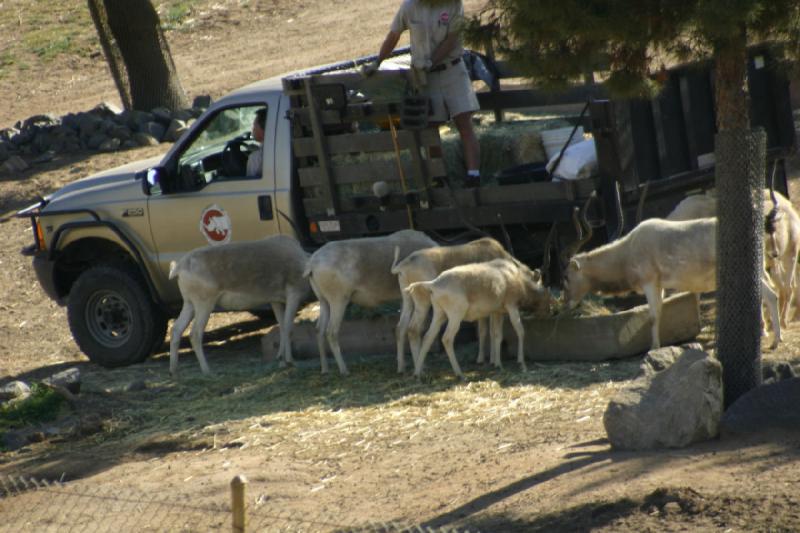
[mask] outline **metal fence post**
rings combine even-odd
[[[233,533],[245,533],[246,529],[246,506],[245,501],[246,488],[248,481],[244,475],[238,475],[231,480],[232,512],[232,529]]]

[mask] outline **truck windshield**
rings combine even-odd
[[[182,165],[194,163],[210,154],[222,152],[226,144],[234,138],[250,139],[252,126],[257,110],[264,107],[262,105],[247,106],[224,109],[214,116],[204,129],[183,153],[180,163]]]

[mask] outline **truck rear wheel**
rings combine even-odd
[[[109,368],[125,366],[144,361],[166,336],[167,317],[152,301],[141,277],[134,269],[123,266],[96,266],[80,274],[70,292],[67,305],[68,320],[71,332],[79,347],[93,363]]]

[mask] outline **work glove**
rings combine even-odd
[[[376,73],[379,69],[380,64],[376,61],[372,61],[364,64],[361,66],[360,71],[361,75],[366,78],[370,77]]]

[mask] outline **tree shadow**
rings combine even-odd
[[[169,149],[169,145],[160,145],[107,152],[100,152],[85,150],[69,153],[58,153],[50,160],[38,163],[33,163],[25,170],[17,172],[10,172],[0,167],[0,188],[5,183],[22,182],[36,178],[43,174],[59,171],[70,167],[69,174],[77,180],[107,169],[92,169],[83,163],[93,158],[104,157],[115,159],[123,159],[128,162],[146,159],[165,153]],[[51,186],[47,184],[43,189],[34,191],[26,190],[6,190],[0,198],[0,214],[5,216],[0,222],[4,222],[10,218],[11,212],[25,208],[36,200],[36,195],[44,196],[53,193],[65,184],[56,184]],[[109,168],[118,166],[120,162],[112,162]],[[27,159],[35,160],[35,156]]]

